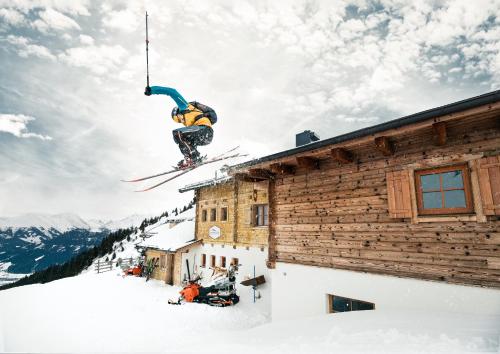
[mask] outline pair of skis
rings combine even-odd
[[[134,191],[137,192],[145,192],[151,190],[160,186],[189,172],[201,166],[233,158],[244,156],[239,153],[229,154],[240,148],[238,146],[221,154],[209,159],[205,160],[200,163],[184,168],[174,168],[171,170],[153,175],[135,179],[127,180],[120,180],[123,182],[133,182],[131,183],[139,182],[163,176],[171,174],[178,172],[178,173],[152,186],[145,189]]]

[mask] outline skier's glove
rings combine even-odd
[[[147,86],[145,89],[144,95],[145,94],[146,96],[150,96],[151,94],[151,87]]]

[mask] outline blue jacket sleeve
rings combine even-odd
[[[151,94],[163,95],[167,95],[171,97],[175,102],[181,111],[188,109],[188,103],[183,97],[176,89],[167,87],[155,86],[151,86]]]

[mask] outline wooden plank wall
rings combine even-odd
[[[412,223],[408,218],[394,218],[389,215],[386,173],[403,170],[422,162],[454,159],[457,163],[475,154],[491,156],[500,154],[500,131],[498,127],[498,117],[486,117],[448,123],[446,144],[439,146],[435,145],[431,128],[393,138],[394,156],[385,156],[368,144],[349,149],[355,155],[352,163],[342,164],[330,158],[321,160],[319,170],[298,168],[295,174],[278,176],[273,181],[272,213],[273,221],[269,258],[281,262],[286,262],[448,282],[500,288],[500,222],[498,216],[488,216],[486,222],[466,221],[431,222]]]
[[[167,275],[167,271],[168,267],[164,269],[163,270],[160,266],[160,261],[158,261],[158,265],[154,270],[151,276],[151,278],[163,281],[166,281]],[[146,252],[146,264],[149,259],[156,258],[160,259],[160,255],[165,255],[166,258],[167,252],[159,250],[153,249],[148,249]]]

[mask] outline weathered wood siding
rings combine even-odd
[[[198,198],[197,205],[197,226],[196,224],[197,239],[201,239],[204,243],[223,244],[238,246],[254,246],[259,245],[264,246],[268,245],[269,229],[267,226],[261,227],[255,227],[252,223],[252,206],[260,204],[268,204],[269,200],[268,195],[268,181],[256,182],[237,181],[233,180],[231,182],[200,188],[197,193]],[[214,226],[220,227],[221,232],[221,236],[216,239],[209,238],[209,229]],[[228,221],[223,221],[220,220],[222,206],[228,208]],[[217,210],[217,221],[210,221],[210,210],[214,208]],[[202,221],[203,210],[207,210],[207,221]]]
[[[500,143],[499,116],[475,117],[448,122],[446,145],[436,146],[431,126],[405,133],[404,129],[391,137],[395,153],[391,156],[385,156],[374,148],[373,142],[350,142],[349,150],[354,156],[354,162],[342,164],[325,155],[321,158],[319,170],[298,167],[294,175],[277,175],[270,189],[273,221],[270,250],[270,258],[279,261],[409,277],[500,288],[500,223],[498,215],[493,215],[498,205],[500,185],[493,184],[488,213],[482,213],[475,167],[483,156],[500,156]],[[430,218],[408,217],[407,203],[402,203],[398,212],[389,215],[387,175],[401,179],[398,171],[409,171],[430,166],[452,165],[466,163],[470,166],[476,209],[474,215]],[[499,157],[490,160],[491,173],[496,174],[493,164]],[[500,181],[496,175],[490,180]]]
[[[173,284],[176,285],[181,285],[183,280],[184,276],[182,273],[182,253],[180,252],[176,252],[174,257],[173,258],[174,262],[173,269]]]
[[[164,268],[161,268],[160,263],[160,261],[158,261],[158,265],[154,270],[151,276],[151,278],[163,281],[166,281],[167,277],[167,273],[168,265]],[[146,252],[146,264],[151,259],[157,258],[159,259],[161,255],[165,255],[166,259],[168,259],[166,250],[164,251],[153,249],[147,249]]]

